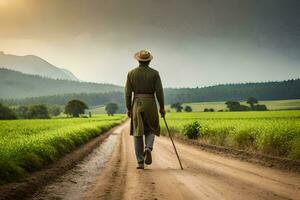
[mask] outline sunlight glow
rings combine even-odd
[[[0,0],[0,7],[5,8],[10,7],[14,6],[13,7],[17,5],[15,4],[19,4],[22,3],[22,4],[26,3],[25,1],[15,0]]]
[[[0,0],[0,6],[4,6],[8,4],[9,2],[9,0]]]

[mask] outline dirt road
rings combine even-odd
[[[144,170],[135,170],[136,164],[133,146],[133,139],[128,135],[129,127],[128,122],[115,131],[114,138],[115,143],[111,149],[111,154],[104,165],[97,166],[92,168],[87,166],[95,164],[95,160],[103,160],[101,153],[99,154],[93,153],[88,160],[82,163],[81,169],[87,168],[86,172],[82,172],[80,176],[76,171],[71,172],[59,181],[49,186],[34,198],[37,199],[137,199],[204,199],[300,199],[300,174],[287,172],[260,166],[234,159],[229,158],[199,150],[199,148],[176,142],[178,151],[182,159],[184,170],[180,170],[172,145],[168,138],[162,137],[156,139],[153,154],[153,164]]]

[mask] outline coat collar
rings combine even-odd
[[[147,64],[139,64],[139,67],[149,67],[149,65]]]

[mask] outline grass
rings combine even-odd
[[[199,122],[201,126],[201,137],[198,139],[211,144],[224,146],[267,154],[276,156],[287,157],[293,159],[300,159],[300,111],[276,111],[254,112],[222,112],[206,113],[202,112],[194,113],[167,113],[166,117],[171,130],[177,134],[183,134],[183,129],[184,125],[189,124],[195,121]],[[162,121],[161,124],[163,133],[167,132]]]
[[[30,172],[38,170],[44,166],[58,159],[65,154],[70,152],[78,146],[87,142],[92,138],[97,136],[105,131],[121,122],[125,115],[116,115],[112,117],[108,117],[107,115],[98,115],[91,118],[62,118],[39,120],[6,120],[0,121],[0,184],[14,181],[24,176]]]
[[[105,105],[101,105],[92,107],[88,110],[86,111],[89,111],[93,114],[105,114],[106,113],[105,109]]]
[[[265,104],[269,110],[300,110],[300,99],[295,99],[293,100],[277,100],[263,101],[259,101],[259,104]],[[226,102],[199,102],[195,103],[184,103],[183,106],[187,106],[187,105],[191,106],[194,112],[198,112],[202,111],[206,108],[212,108],[216,111],[221,110],[227,110],[225,103]],[[249,105],[244,101],[242,101],[241,104],[245,105]],[[170,106],[168,106],[167,109],[174,111],[173,109],[170,109]]]

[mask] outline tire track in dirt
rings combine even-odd
[[[86,199],[90,200],[99,199],[115,200],[120,199],[137,200],[148,199],[152,200],[165,199],[177,200],[182,199],[241,199],[245,200],[256,199],[300,199],[300,174],[266,167],[208,152],[202,150],[193,145],[190,145],[176,141],[178,151],[183,163],[184,169],[181,171],[171,143],[169,139],[165,137],[156,137],[153,153],[153,164],[149,166],[144,170],[137,170],[133,144],[133,139],[129,134],[129,120],[119,128],[112,135],[116,139],[113,147],[103,147],[112,149],[108,159],[105,163],[104,167],[96,168],[86,167],[93,170],[100,170],[96,173],[91,171],[85,175],[92,177],[83,190],[71,190],[67,187],[63,188],[57,187],[61,183],[54,183],[59,190],[66,192],[65,196],[46,196],[40,199]],[[82,187],[79,177],[75,170],[71,180],[75,182]],[[91,153],[89,160],[101,160],[103,155]],[[83,165],[92,165],[96,162],[83,162]]]
[[[112,153],[120,144],[119,138],[123,129],[124,125],[120,125],[111,131],[109,136],[97,147],[87,156],[73,168],[47,185],[41,190],[35,193],[31,199],[37,200],[60,199],[81,200],[84,196],[85,192],[89,190],[96,183],[97,177],[99,177],[103,169],[105,169],[106,164],[111,158]]]
[[[185,169],[181,171],[171,143],[168,138],[157,136],[153,152],[153,164],[144,170],[135,170],[136,164],[133,146],[133,140],[129,133],[128,126],[122,133],[119,145],[119,150],[114,151],[111,162],[120,161],[115,165],[106,165],[107,172],[103,172],[94,188],[87,193],[86,199],[173,199],[267,199],[300,199],[300,175],[297,173],[283,171],[253,164],[232,158],[225,157],[221,155],[207,152],[193,146],[178,142],[176,144]],[[116,176],[110,174],[117,169]],[[104,193],[103,188],[110,188]]]

